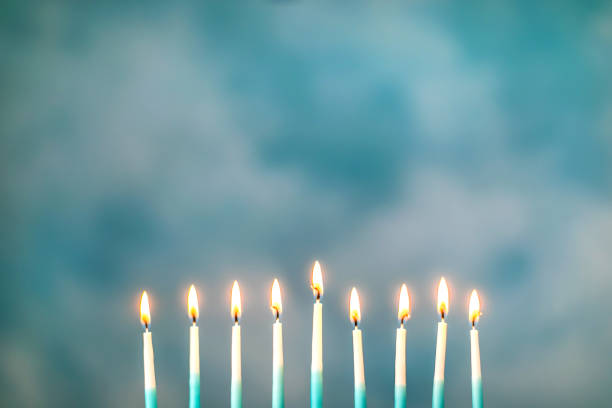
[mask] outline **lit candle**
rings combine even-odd
[[[322,304],[320,300],[323,293],[323,282],[322,278],[321,267],[318,261],[316,261],[313,268],[312,275],[312,283],[311,285],[315,299],[313,314],[312,349],[311,372],[311,408],[322,408],[323,404],[323,371],[322,338]]]
[[[154,355],[152,341],[152,335],[149,329],[151,318],[147,292],[144,291],[141,298],[140,311],[140,315],[141,321],[145,328],[145,332],[143,334],[143,347],[144,369],[144,381],[145,403],[145,408],[156,408],[157,406],[156,386],[154,364]]]
[[[448,306],[449,302],[448,289],[445,279],[441,278],[438,290],[438,301],[437,308],[441,315],[441,320],[438,324],[437,337],[434,378],[432,404],[432,408],[444,408],[444,378],[445,358],[446,348],[447,326],[446,322],[444,321],[445,317],[448,313]]]
[[[232,288],[231,299],[231,314],[234,321],[234,325],[232,329],[231,360],[231,408],[242,408],[242,388],[241,365],[241,334],[239,320],[241,313],[241,303],[239,287],[237,281],[235,281]]]
[[[472,408],[483,408],[483,395],[480,358],[479,341],[478,331],[475,327],[476,323],[479,319],[480,314],[480,304],[478,295],[475,289],[473,290],[470,298],[469,309],[469,316],[472,326],[470,333],[471,343],[471,357],[472,389]]]
[[[410,318],[410,308],[409,297],[406,285],[404,283],[401,287],[399,301],[398,314],[398,318],[400,322],[400,326],[397,330],[396,335],[396,349],[395,372],[395,389],[394,408],[406,408],[406,330],[404,327],[404,321]]]
[[[273,370],[272,393],[272,408],[284,408],[284,371],[283,352],[282,329],[282,324],[280,321],[280,315],[282,311],[281,296],[279,284],[277,279],[275,279],[272,286],[271,303],[271,308],[275,317],[275,322],[273,325]]]
[[[198,297],[194,285],[191,285],[188,295],[188,314],[192,320],[192,325],[189,331],[190,346],[189,347],[189,408],[200,408],[200,368],[199,345],[199,329],[197,325],[197,319],[199,314]]]
[[[350,320],[354,323],[353,338],[354,370],[354,408],[366,408],[366,392],[363,355],[362,340],[362,334],[358,326],[361,317],[359,299],[356,288],[353,287],[350,297]]]

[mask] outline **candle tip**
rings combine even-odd
[[[188,314],[191,318],[194,324],[195,324],[199,315],[199,305],[197,293],[194,285],[192,284],[190,287],[188,294]]]
[[[440,313],[443,321],[448,312],[449,298],[449,294],[448,287],[446,281],[444,277],[442,277],[439,284],[438,291],[438,301],[437,308]]]
[[[141,322],[145,327],[147,331],[151,321],[150,308],[149,304],[148,295],[146,291],[143,291],[141,298],[140,309],[140,318]]]
[[[350,298],[350,305],[349,312],[350,319],[355,325],[356,328],[361,318],[360,303],[358,293],[354,286],[351,291]]]
[[[278,280],[279,279],[275,279],[272,286],[271,295],[271,307],[272,311],[276,318],[276,320],[279,320],[280,314],[282,311],[282,307],[280,287]]]
[[[231,297],[231,314],[236,324],[237,324],[241,314],[241,298],[239,286],[237,281],[234,281],[232,288]]]
[[[316,300],[319,300],[323,294],[323,283],[321,266],[318,259],[313,266],[311,287]]]
[[[469,307],[469,319],[472,323],[472,327],[475,328],[475,324],[479,319],[480,314],[481,316],[480,308],[480,304],[479,297],[476,290],[474,289],[471,294],[470,298]]]

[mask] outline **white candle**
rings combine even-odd
[[[189,408],[200,408],[200,368],[199,345],[199,329],[197,325],[197,319],[199,315],[199,308],[197,294],[194,285],[191,285],[188,296],[188,314],[192,320],[192,325],[189,330]]]
[[[404,327],[404,321],[410,317],[410,308],[408,292],[405,284],[403,284],[400,291],[400,294],[398,310],[398,318],[400,322],[400,326],[397,330],[396,335],[396,349],[395,372],[395,390],[394,407],[397,408],[406,408],[406,330]]]
[[[469,318],[472,324],[472,328],[470,332],[471,355],[472,405],[473,408],[483,408],[483,398],[482,383],[481,366],[479,344],[479,334],[475,327],[476,323],[479,319],[480,314],[480,302],[476,290],[473,290],[470,300],[469,309]]]
[[[322,408],[323,402],[323,362],[322,339],[322,303],[319,301],[323,294],[323,282],[322,278],[321,267],[318,261],[316,261],[313,268],[312,277],[312,282],[311,286],[315,297],[315,303],[313,309],[312,351],[311,370],[311,408]]]
[[[272,408],[284,408],[284,370],[283,353],[282,330],[282,324],[280,321],[280,316],[282,309],[280,287],[277,279],[275,279],[273,283],[271,301],[271,307],[275,317],[275,322],[273,325],[273,363]]]
[[[235,281],[232,288],[231,305],[231,313],[234,320],[234,326],[232,327],[231,358],[231,408],[242,408],[242,387],[241,364],[241,331],[239,323],[239,320],[241,312],[241,303],[239,287],[237,281]]]
[[[366,408],[366,391],[362,341],[362,333],[358,326],[361,317],[359,299],[356,288],[353,288],[351,292],[350,301],[350,320],[354,323],[353,338],[354,373],[354,404],[355,408]]]
[[[432,408],[444,408],[444,380],[445,358],[446,349],[447,325],[444,320],[446,315],[448,314],[448,306],[449,302],[448,289],[445,279],[441,278],[440,284],[438,290],[438,310],[441,315],[441,320],[438,324],[436,351],[433,389],[432,404]]]
[[[148,296],[145,290],[141,296],[140,314],[142,323],[145,327],[145,331],[143,334],[143,349],[144,371],[145,408],[156,408],[157,406],[156,386],[154,364],[154,355],[152,341],[152,335],[149,329],[151,320]]]

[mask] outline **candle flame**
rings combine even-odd
[[[240,291],[239,286],[237,281],[234,281],[231,294],[231,315],[233,319],[237,322],[240,317],[241,313],[241,302]]]
[[[281,294],[278,279],[275,279],[272,286],[271,297],[271,308],[273,312],[277,319],[282,311]]]
[[[438,289],[438,303],[437,307],[443,319],[448,313],[449,298],[448,287],[445,280],[442,276]]]
[[[191,285],[188,295],[188,314],[192,319],[194,324],[197,319],[199,315],[199,311],[198,298],[196,290],[194,285]]]
[[[311,286],[313,291],[314,296],[318,299],[323,295],[323,283],[321,267],[319,261],[315,261],[313,268],[312,275],[312,282]]]
[[[140,309],[140,319],[145,328],[148,328],[151,322],[150,310],[147,292],[145,291],[144,290],[141,298]]]
[[[406,285],[402,284],[400,292],[399,304],[398,313],[398,318],[403,325],[405,319],[410,318],[410,302],[408,293]]]
[[[473,290],[470,297],[469,308],[469,317],[471,324],[472,322],[473,327],[478,320],[479,320],[479,316],[481,315],[480,308],[480,303],[478,295],[476,290]]]
[[[360,305],[358,293],[354,286],[351,291],[350,300],[350,320],[357,326],[361,318]]]

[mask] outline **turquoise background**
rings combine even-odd
[[[478,324],[486,407],[605,407],[612,401],[612,352],[612,325],[606,324],[612,283],[612,2],[608,1],[550,0],[530,1],[420,0],[381,2],[352,1],[314,2],[280,0],[242,4],[230,2],[3,0],[0,17],[0,387],[2,407],[138,407],[143,405],[142,329],[137,311],[141,291],[149,290],[159,406],[188,407],[189,340],[186,295],[191,283],[199,289],[202,407],[226,407],[229,403],[231,325],[228,296],[236,278],[243,294],[242,345],[244,406],[265,408],[271,404],[273,315],[268,304],[272,280],[278,277],[282,291],[286,406],[308,407],[313,295],[309,285],[311,265],[317,257],[323,266],[324,407],[349,407],[353,404],[352,329],[347,310],[350,288],[359,288],[369,406],[393,407],[397,296],[404,281],[414,302],[406,336],[408,406],[427,407],[431,404],[437,321],[435,286],[444,273],[450,289],[445,384],[447,407],[471,406],[468,295],[474,287],[480,292],[484,312]]]

